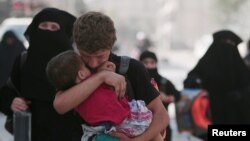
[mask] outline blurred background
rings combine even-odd
[[[250,0],[124,0],[126,1],[118,0],[0,0],[0,40],[3,33],[8,29],[12,29],[24,43],[27,48],[28,44],[23,36],[23,32],[31,21],[34,14],[46,7],[56,7],[68,11],[77,17],[86,12],[91,10],[104,12],[114,20],[118,38],[113,51],[120,55],[126,55],[137,58],[141,51],[148,49],[156,52],[159,58],[159,70],[161,74],[171,80],[179,90],[181,90],[183,81],[186,76],[188,71],[193,67],[206,50],[212,41],[212,33],[222,29],[230,29],[241,37],[244,41],[240,46],[241,55],[244,56],[246,52],[246,43],[250,36],[250,18],[248,18],[250,4]],[[175,141],[196,140],[190,136],[179,134],[176,129],[174,105],[171,105],[169,110],[171,118],[171,123],[175,131],[173,136]],[[5,120],[3,114],[0,117],[0,141],[9,141],[14,140],[8,133],[4,131],[2,125]]]

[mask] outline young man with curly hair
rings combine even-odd
[[[94,73],[92,77],[71,88],[64,91],[58,91],[54,101],[54,106],[58,113],[65,113],[79,105],[83,101],[100,85],[103,83],[113,86],[116,92],[118,99],[129,95],[125,95],[126,88],[126,84],[125,77],[117,73],[120,66],[121,57],[116,55],[111,52],[111,50],[116,40],[116,32],[113,21],[106,15],[102,13],[98,12],[88,12],[78,18],[74,24],[73,35],[75,42],[81,56],[81,58],[88,68]],[[168,114],[163,105],[159,97],[158,91],[152,86],[150,82],[150,78],[143,64],[138,61],[134,59],[130,58],[129,67],[126,73],[127,80],[129,80],[134,93],[133,98],[137,100],[144,100],[148,108],[148,109],[152,111],[153,117],[152,121],[148,129],[142,134],[136,137],[132,138],[118,132],[114,132],[110,135],[119,138],[120,141],[126,141],[130,140],[137,141],[150,141],[162,131],[168,125],[169,121]],[[104,71],[98,72],[96,71],[98,67],[106,63],[108,61],[113,62],[116,66],[116,73],[108,71]]]

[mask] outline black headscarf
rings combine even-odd
[[[12,31],[7,31],[3,36],[1,41],[0,44],[0,87],[2,87],[4,85],[8,78],[11,72],[12,66],[16,58],[22,51],[26,50],[23,44]],[[7,40],[8,40],[11,39],[12,41],[12,42],[10,45]]]
[[[52,57],[62,52],[67,50],[72,49],[72,31],[73,23],[76,18],[72,15],[64,11],[54,8],[45,8],[35,16],[32,22],[26,30],[25,35],[28,40],[30,45],[28,49],[27,59],[24,65],[21,80],[21,93],[25,95],[26,98],[39,100],[40,101],[52,101],[55,95],[55,91],[53,87],[49,83],[47,79],[45,69],[48,62]],[[56,31],[51,31],[38,29],[38,25],[42,22],[46,21],[57,22],[60,26],[60,30]]]
[[[143,59],[152,59],[157,63],[158,60],[156,54],[154,52],[148,51],[143,51],[140,55],[139,59],[141,62],[145,60]],[[155,81],[158,83],[156,84],[160,84],[162,76],[158,73],[158,70],[156,65],[155,68],[147,68],[147,72],[148,71],[150,76],[155,79]]]
[[[240,42],[242,42],[241,38],[231,31],[227,30],[223,30],[217,32],[213,34],[213,42],[207,51],[204,55],[199,61],[195,68],[189,72],[187,79],[192,78],[193,75],[197,75],[201,79],[203,88],[208,90],[211,102],[212,119],[214,123],[218,123],[222,124],[227,123],[244,123],[246,122],[244,118],[245,117],[243,108],[242,104],[244,97],[243,91],[249,86],[250,80],[249,72],[240,55],[237,47]]]
[[[142,52],[139,58],[140,61],[142,61],[147,58],[150,58],[157,62],[158,60],[155,53],[150,51],[145,51],[143,52]]]
[[[7,43],[7,39],[10,38],[13,40],[13,45],[18,44],[22,44],[22,43],[17,37],[14,32],[9,30],[10,31],[6,31],[3,36],[1,41],[1,45],[8,46],[10,45]]]

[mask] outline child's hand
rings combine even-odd
[[[111,71],[115,72],[116,67],[114,63],[107,61],[101,65],[98,69],[98,71],[107,70],[107,71]]]

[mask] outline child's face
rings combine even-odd
[[[85,80],[88,76],[92,75],[91,74],[90,70],[83,64],[78,72],[78,77],[80,80],[81,81]]]

